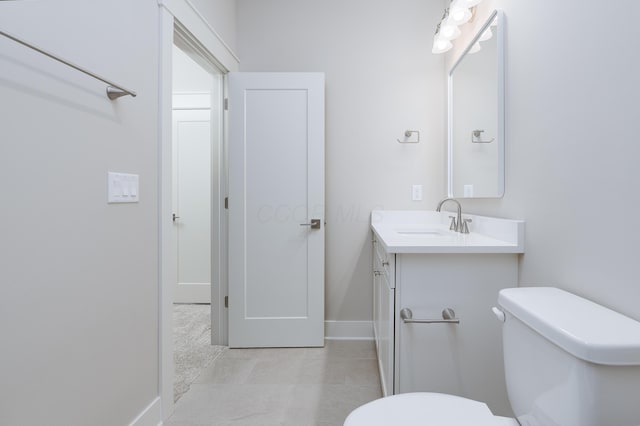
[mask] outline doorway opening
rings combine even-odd
[[[211,97],[210,110],[220,112],[210,121],[222,124],[226,119],[222,112],[226,72],[238,70],[239,59],[220,36],[187,0],[157,0],[160,8],[159,21],[160,32],[159,129],[159,182],[160,188],[158,237],[160,245],[159,258],[159,310],[158,314],[159,330],[158,362],[159,376],[158,388],[162,419],[167,419],[174,410],[174,378],[175,374],[173,313],[175,284],[178,278],[173,215],[173,163],[172,140],[173,90],[173,54],[176,46],[202,67],[215,75],[215,96]],[[228,274],[227,259],[228,232],[227,228],[228,214],[224,207],[224,199],[227,194],[226,135],[225,126],[221,125],[215,131],[219,137],[217,145],[211,144],[211,169],[218,172],[212,173],[211,186],[211,298],[210,302],[211,328],[211,343],[219,345],[227,344],[227,315],[224,302],[228,290],[227,281]]]
[[[219,324],[215,324],[219,303],[221,283],[220,265],[218,261],[222,241],[220,203],[222,192],[220,162],[223,145],[223,83],[224,71],[202,53],[195,42],[186,37],[185,33],[175,28],[172,53],[172,156],[172,211],[171,215],[173,248],[172,259],[175,263],[175,275],[173,296],[174,376],[174,402],[186,393],[201,371],[212,362],[223,350]]]

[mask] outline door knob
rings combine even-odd
[[[320,229],[321,225],[321,223],[320,219],[312,219],[311,218],[310,223],[304,223],[299,225],[302,226],[308,226],[312,229]]]
[[[177,216],[174,212],[172,215],[172,221],[175,222],[177,218],[178,219],[180,218],[180,216]]]

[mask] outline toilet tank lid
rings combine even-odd
[[[499,292],[498,302],[501,307],[550,341],[576,357],[596,364],[615,365],[640,365],[640,322],[583,298],[559,289],[550,287],[521,287],[504,289]]]

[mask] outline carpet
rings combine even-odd
[[[225,346],[211,345],[211,335],[210,304],[173,304],[174,352],[175,373],[174,382],[174,401],[178,401],[182,395],[187,392],[202,370],[212,362],[225,350]]]

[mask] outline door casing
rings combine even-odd
[[[168,419],[174,410],[173,391],[174,370],[173,351],[173,327],[172,312],[175,265],[172,261],[175,242],[172,238],[172,201],[171,197],[172,183],[171,169],[172,159],[172,53],[174,42],[174,34],[178,33],[196,48],[203,59],[218,66],[225,73],[238,70],[239,59],[229,47],[187,0],[158,0],[160,37],[159,76],[159,150],[158,171],[159,193],[158,207],[159,221],[158,237],[159,251],[158,287],[159,329],[158,364],[159,376],[158,390],[162,419]],[[219,344],[226,344],[227,334],[227,320],[224,305],[224,297],[227,293],[226,246],[226,212],[221,211],[221,245],[218,253],[212,253],[214,262],[217,262],[220,275],[220,285],[214,298],[219,302],[212,305],[212,320],[218,330],[212,332],[220,338]],[[226,194],[225,164],[226,134],[223,136],[222,151],[218,154],[220,163],[218,168],[221,172],[219,206],[224,206],[224,198]]]

